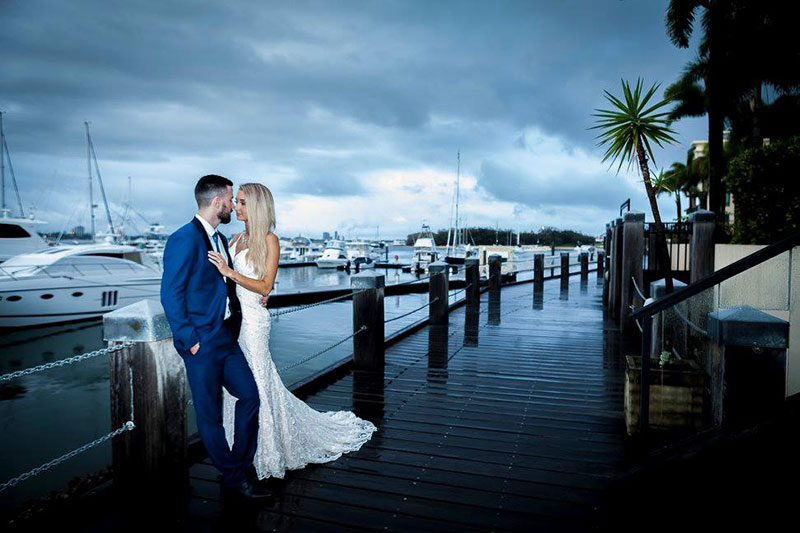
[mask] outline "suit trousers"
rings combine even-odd
[[[256,383],[246,359],[230,329],[226,324],[215,339],[202,341],[196,354],[183,356],[189,384],[192,394],[198,430],[210,458],[223,477],[223,485],[230,487],[238,485],[254,472],[253,461],[257,446],[259,399]],[[222,386],[236,399],[233,447],[229,447],[224,430],[222,416]]]

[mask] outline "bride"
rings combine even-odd
[[[338,459],[343,453],[358,450],[377,429],[371,422],[359,418],[349,411],[318,412],[292,394],[284,385],[270,356],[269,341],[271,324],[269,311],[261,303],[262,295],[267,296],[271,292],[277,273],[279,253],[279,239],[272,231],[276,224],[273,198],[269,189],[260,183],[247,183],[240,186],[235,201],[237,219],[245,222],[245,231],[235,236],[230,243],[234,269],[229,268],[218,252],[209,252],[209,260],[216,265],[221,274],[234,280],[242,311],[242,325],[238,341],[252,371],[259,391],[260,401],[258,440],[254,464],[258,478],[284,478],[285,471],[302,468],[310,463],[324,463]],[[223,424],[229,445],[233,444],[235,398],[223,389]]]

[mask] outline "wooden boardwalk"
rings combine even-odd
[[[481,531],[526,530],[537,531],[595,529],[606,525],[609,489],[614,476],[624,464],[625,452],[622,388],[624,367],[613,328],[604,327],[600,288],[593,275],[586,285],[574,277],[566,295],[555,280],[546,282],[542,300],[534,303],[532,283],[503,287],[500,302],[483,293],[479,314],[463,306],[452,313],[449,326],[428,326],[388,349],[384,380],[352,372],[304,398],[315,410],[353,410],[380,428],[362,448],[330,463],[288,472],[274,502],[231,509],[221,502],[217,470],[206,460],[191,467],[192,496],[179,522],[188,530],[225,530],[232,526],[264,531],[303,530]]]

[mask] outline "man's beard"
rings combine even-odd
[[[218,215],[218,217],[221,223],[226,224],[230,222],[231,220],[231,212],[229,211],[226,213],[225,211],[221,211]]]

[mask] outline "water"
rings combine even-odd
[[[90,360],[18,379],[0,387],[0,483],[20,474],[106,434],[111,430],[108,357],[102,356]],[[340,301],[273,318],[270,346],[271,355],[279,369],[328,347],[352,333],[352,302]],[[3,332],[0,344],[0,375],[105,347],[101,323],[94,321],[74,324]],[[0,512],[6,513],[27,499],[44,497],[49,491],[63,489],[71,479],[101,470],[111,462],[111,444],[105,443],[12,488],[0,493]],[[344,271],[320,269],[313,267],[280,268],[278,290],[283,293],[316,288],[350,287],[349,275]],[[288,387],[352,354],[352,339],[304,364],[280,373]],[[397,317],[427,303],[429,294],[425,293],[385,297],[385,319]],[[427,307],[385,325],[387,336],[427,316]],[[387,286],[412,280],[417,276],[396,269],[373,269],[385,275]],[[411,256],[411,247],[392,248],[390,261],[396,252],[400,263],[407,263]],[[193,408],[188,408],[189,434],[196,432]],[[463,291],[454,296],[451,290],[451,302],[465,297]],[[516,265],[518,269],[532,268],[532,263]],[[531,279],[532,273],[520,274],[519,279]]]

